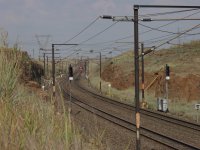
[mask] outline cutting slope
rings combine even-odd
[[[186,101],[198,100],[200,96],[200,66],[199,68],[200,62],[200,41],[192,41],[194,42],[184,44],[180,46],[171,47],[170,49],[165,49],[157,51],[151,54],[145,56],[145,85],[146,91],[154,93],[156,97],[160,96],[164,96],[165,92],[165,66],[167,63],[170,67],[171,73],[169,84],[169,98],[173,100],[188,100]],[[112,86],[120,90],[123,90],[134,86],[134,56],[132,51],[129,51],[108,61],[104,64],[104,68],[102,72],[102,79],[112,84]]]

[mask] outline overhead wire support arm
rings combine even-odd
[[[200,6],[188,6],[174,5],[134,5],[134,7],[143,8],[196,8],[200,9]]]
[[[55,90],[56,92],[55,87],[55,56],[54,58],[55,51],[54,53],[55,49],[54,51],[56,45],[57,46],[62,46],[75,45],[79,45],[77,44],[70,44],[62,43],[58,43],[56,44],[52,44],[52,76],[53,80],[52,78],[53,82],[53,96],[55,99]]]
[[[154,50],[166,44],[168,44],[173,40],[187,33],[188,32],[189,32],[194,29],[200,27],[200,24],[196,25],[193,27],[187,30],[182,33],[181,33],[173,38],[157,46],[154,46],[146,51],[141,55],[139,55],[140,58],[143,54],[143,56],[148,54],[154,51],[156,51]]]
[[[144,22],[159,21],[179,21],[184,20],[182,21],[186,20],[191,21],[189,20],[196,21],[194,20],[199,21],[200,19],[200,18],[141,18],[137,20],[140,21]],[[130,22],[134,22],[134,20],[133,16],[112,16],[104,15],[100,17],[103,19],[112,19],[114,21],[123,21]]]
[[[140,55],[138,54],[139,48],[138,49],[139,39],[139,31],[138,24],[139,26],[139,21],[148,21],[146,22],[155,21],[170,21],[170,19],[159,19],[145,18],[141,19],[139,15],[139,8],[182,8],[190,8],[194,9],[195,8],[200,9],[200,6],[187,6],[169,5],[133,5],[134,12],[134,16],[125,16],[121,17],[117,16],[112,16],[104,15],[99,18],[106,19],[111,19],[112,21],[116,21],[120,22],[121,21],[130,22],[134,22],[134,56],[135,76],[135,108],[136,136],[136,150],[140,150],[141,149],[140,138],[140,112],[139,89],[139,57],[147,54],[152,52],[153,51],[157,48],[161,47],[162,45],[166,44],[166,42],[159,45],[160,46],[154,47],[144,52]],[[200,26],[200,25],[196,25],[196,26],[190,29],[185,31],[173,38],[167,41],[168,42],[169,42],[190,31]],[[179,20],[199,20],[199,18],[190,18],[186,19],[184,18],[182,19],[177,19]],[[173,18],[171,20],[175,22],[178,20]]]
[[[148,18],[144,18],[140,20],[145,22],[146,20],[146,22],[149,21],[199,21],[200,19],[200,18],[184,18],[186,19],[180,18],[154,18],[156,19]]]

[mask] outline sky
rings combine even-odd
[[[29,55],[36,57],[39,55],[39,46],[37,42],[36,35],[38,35],[41,43],[45,43],[47,38],[40,35],[50,35],[48,45],[44,48],[51,48],[51,43],[64,43],[82,30],[98,17],[102,15],[123,16],[133,16],[133,4],[158,5],[189,5],[200,6],[200,0],[0,0],[0,32],[4,31],[8,31],[9,46],[12,46],[16,42],[20,43],[20,47],[29,53]],[[118,22],[110,28],[96,37],[82,44],[91,44],[110,41],[133,35],[133,22]],[[74,43],[79,44],[105,29],[114,23],[110,20],[97,19],[94,24],[81,34],[67,43]],[[80,45],[72,48],[68,47],[63,48],[62,56],[67,56],[75,49],[81,49],[85,50],[96,49],[100,50],[110,46],[112,50],[118,48],[122,49],[131,48],[131,44],[118,45],[113,43],[107,43],[111,45],[99,44],[91,46],[85,45]],[[164,30],[178,32],[196,25],[200,21],[187,21],[183,23],[181,22],[176,23],[168,28],[161,28]],[[157,32],[153,32],[140,36],[140,40],[146,40],[165,35]],[[138,13],[146,14],[154,13],[163,11],[159,9],[143,9]],[[164,23],[154,23],[144,24],[153,27],[157,27]],[[185,12],[176,17],[184,17],[184,15],[188,15],[193,12]],[[134,38],[130,38],[122,41],[132,42]],[[146,31],[145,27],[140,27],[140,32]],[[197,39],[200,37],[196,36],[189,40]],[[179,42],[187,39],[181,38]],[[200,14],[193,17],[199,18]],[[164,11],[175,11],[169,9]]]

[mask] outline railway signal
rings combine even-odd
[[[55,99],[55,90],[56,92],[55,83],[55,60],[54,55],[55,51],[54,53],[55,49],[55,46],[64,46],[75,45],[79,45],[77,44],[52,44],[52,71],[53,85],[53,96]]]
[[[166,97],[166,103],[165,101],[167,107],[168,99],[169,91],[168,84],[170,83],[168,83],[170,79],[170,68],[168,64],[167,63],[165,68],[166,74],[166,79],[165,83],[166,89],[166,94],[165,99]],[[166,108],[166,112],[168,112],[168,108]]]
[[[134,12],[134,16],[132,17],[126,17],[128,16],[121,17],[107,16],[103,16],[100,18],[107,19],[111,19],[114,21],[124,21],[129,22],[127,21],[134,22],[134,54],[135,60],[134,58],[135,74],[135,104],[136,110],[135,108],[136,126],[136,149],[139,150],[141,149],[140,140],[140,115],[139,90],[139,56],[138,52],[139,36],[139,30],[138,25],[139,21],[146,21],[148,22],[153,20],[151,19],[139,19],[139,9],[142,8],[176,8],[174,9],[183,8],[195,8],[200,9],[200,6],[185,6],[167,5],[135,5],[133,6]],[[196,26],[180,34],[173,38],[168,41],[169,42],[177,38],[186,33],[199,26],[199,25]],[[168,42],[165,42],[156,47],[153,49],[156,49],[162,46]],[[147,54],[153,51],[151,49],[144,54]],[[160,21],[162,20],[158,20],[156,21]]]
[[[166,64],[166,80],[169,80],[170,78],[170,66],[169,68],[168,64]]]
[[[71,65],[71,63],[68,69],[69,77],[69,78],[70,83],[73,79],[73,69]]]
[[[69,90],[70,94],[69,92],[70,99],[69,104],[69,114],[71,114],[71,82],[73,79],[73,69],[71,64],[70,64],[68,69],[69,79],[70,83],[69,81]]]

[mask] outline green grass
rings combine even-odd
[[[86,147],[90,147],[90,149],[95,149],[96,147],[92,145],[85,140],[83,140],[82,136],[79,131],[74,125],[71,121],[65,109],[64,101],[65,100],[61,99],[62,103],[62,113],[57,113],[53,100],[50,95],[47,101],[42,98],[39,94],[24,86],[21,82],[22,65],[24,61],[20,52],[10,50],[8,58],[5,53],[1,51],[2,50],[9,50],[1,48],[0,50],[0,105],[0,149],[7,149],[11,150],[20,149],[35,149],[39,150],[50,149],[54,150],[61,149],[78,149],[89,149]]]

